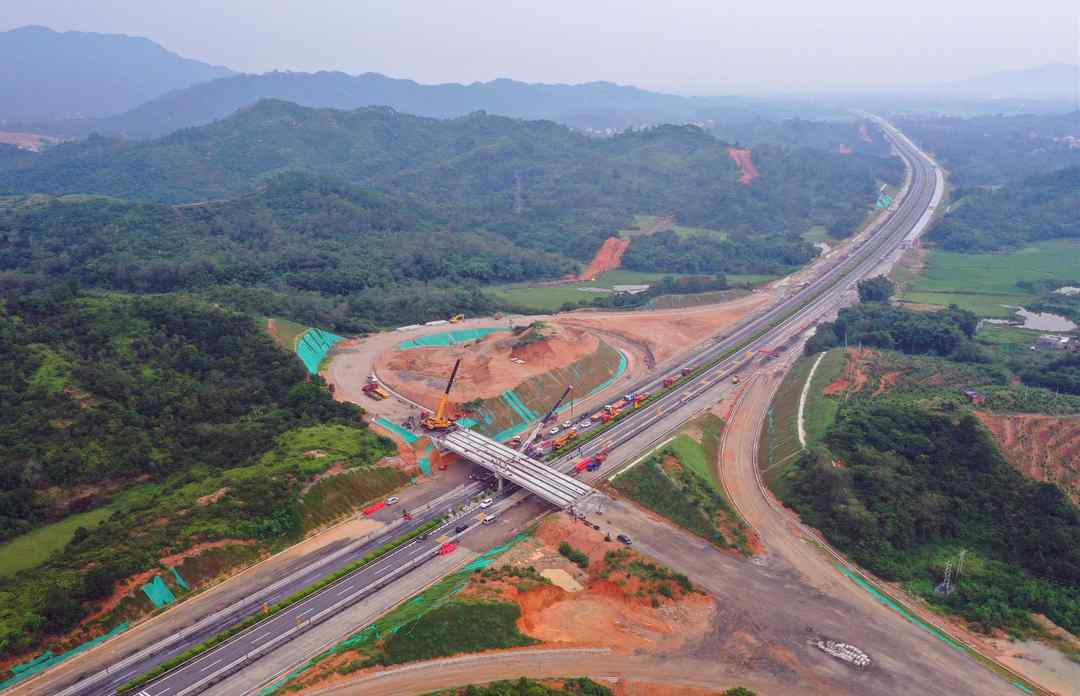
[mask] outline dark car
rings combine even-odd
[[[425,540],[429,538],[430,534],[429,532],[420,533],[417,537],[418,540]]]
[[[455,526],[454,532],[459,534],[465,531],[469,528],[469,524],[461,524],[456,527]]]
[[[617,540],[625,545],[632,545],[632,539],[628,535],[624,534],[620,534],[617,536]]]

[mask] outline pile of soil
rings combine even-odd
[[[1034,414],[1021,414],[1007,415],[977,412],[977,416],[992,434],[1010,463],[1027,476],[1035,480],[1058,483],[1074,503],[1080,504],[1080,417],[1056,417]]]
[[[516,566],[531,566],[541,572],[557,568],[575,579],[582,589],[573,593],[553,584],[522,584],[511,577],[504,581],[471,582],[462,594],[514,601],[523,611],[518,625],[521,631],[546,643],[610,648],[629,653],[667,654],[703,637],[708,631],[717,606],[711,597],[697,592],[686,593],[673,583],[673,599],[658,595],[653,587],[637,576],[607,565],[605,555],[608,551],[625,550],[629,555],[623,562],[623,569],[635,560],[649,560],[615,542],[607,542],[602,534],[565,516],[549,516],[533,538],[519,544],[498,562]],[[589,556],[588,568],[583,570],[559,554],[558,547],[563,541]]]
[[[560,317],[559,324],[576,327],[591,331],[602,331],[616,335],[633,344],[640,345],[653,356],[658,364],[717,334],[767,304],[770,300],[768,293],[758,292],[733,301],[715,305],[706,305],[689,308],[643,312],[582,312]]]
[[[734,160],[739,167],[742,173],[739,180],[741,184],[748,185],[760,175],[752,160],[752,151],[749,149],[741,149],[728,147],[728,155]]]
[[[600,343],[597,337],[580,328],[563,326],[559,323],[548,323],[541,338],[529,341],[504,333],[495,333],[463,346],[441,347],[424,347],[384,352],[376,361],[376,371],[389,387],[416,402],[433,409],[442,394],[455,361],[463,359],[451,395],[458,404],[472,399],[495,397],[531,378],[557,368],[565,367],[597,351]],[[511,358],[521,360],[524,364],[512,362]]]

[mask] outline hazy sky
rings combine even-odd
[[[901,89],[933,84],[999,70],[1078,60],[1079,0],[1037,0],[1021,3],[992,0],[785,0],[623,0],[619,2],[572,0],[59,0],[0,0],[0,30],[36,23],[59,29],[144,35],[183,55],[245,71],[338,69],[351,73],[371,71],[428,82],[489,80],[500,76],[538,82],[577,82],[600,79],[683,93],[714,94],[733,91]]]

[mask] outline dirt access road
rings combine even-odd
[[[720,455],[719,474],[726,490],[744,518],[761,536],[767,547],[766,561],[770,566],[788,568],[801,585],[818,594],[819,601],[846,605],[847,629],[839,638],[856,644],[880,664],[894,664],[912,680],[902,693],[931,693],[1016,694],[1016,689],[1009,682],[885,606],[837,570],[836,561],[815,542],[816,535],[804,527],[794,514],[781,506],[761,484],[757,472],[757,443],[772,398],[782,379],[783,369],[772,369],[755,378],[747,388],[728,426]],[[946,679],[959,679],[959,684],[946,685]],[[800,606],[800,616],[805,616],[808,604]]]

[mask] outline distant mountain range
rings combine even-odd
[[[0,124],[51,119],[106,116],[126,111],[169,91],[234,74],[229,69],[184,58],[147,39],[123,35],[76,32],[59,33],[45,27],[27,26],[0,33]]]
[[[314,108],[354,109],[369,106],[388,106],[405,113],[438,118],[454,118],[478,111],[531,120],[550,120],[581,129],[605,130],[665,123],[699,123],[713,120],[738,121],[799,116],[848,117],[847,113],[804,100],[762,99],[738,96],[716,97],[687,97],[658,93],[607,82],[576,84],[531,84],[503,78],[484,83],[424,85],[411,80],[391,78],[377,73],[350,75],[339,72],[275,72],[258,75],[242,74],[195,85],[167,93],[124,113],[104,118],[67,120],[25,125],[25,130],[69,137],[83,137],[91,133],[132,138],[155,138],[180,129],[208,124],[263,99],[278,99]]]
[[[1080,87],[1080,66],[1061,63],[1055,63],[1025,69],[996,72],[976,78],[948,83],[933,91],[937,94],[962,99],[1011,100],[1049,100],[1075,103]]]

